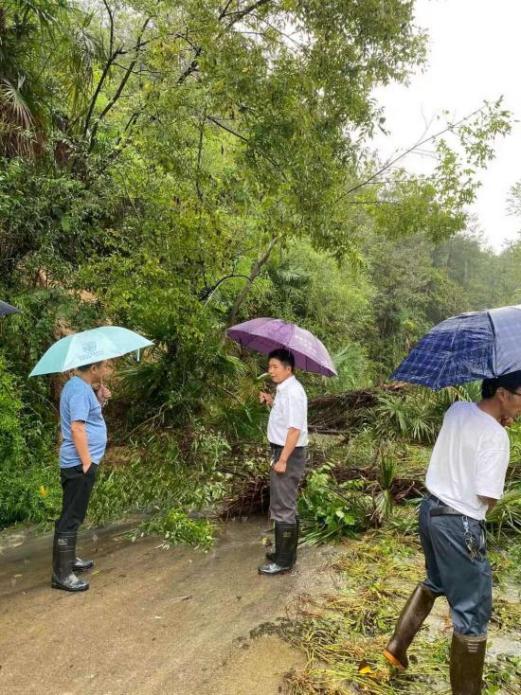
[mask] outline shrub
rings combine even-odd
[[[303,534],[307,543],[314,543],[340,539],[341,537],[351,535],[368,527],[370,522],[371,510],[371,497],[363,493],[364,481],[352,480],[337,484],[331,474],[331,464],[327,464],[312,472],[307,479],[306,486],[299,499],[299,514],[302,520]]]
[[[16,380],[8,371],[4,359],[0,357],[0,527],[29,518],[39,521],[47,517],[50,509],[55,507],[55,496],[48,494],[51,488],[52,472],[39,458],[38,451],[32,451],[28,448],[24,437],[27,418],[24,414],[18,386]],[[46,439],[46,432],[40,432],[41,436],[40,448]],[[40,466],[35,466],[39,462]]]

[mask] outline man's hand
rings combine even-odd
[[[273,471],[279,474],[283,474],[286,472],[287,464],[287,460],[285,459],[279,458],[275,464],[273,466]]]
[[[88,446],[88,441],[85,423],[84,421],[73,421],[71,424],[71,432],[73,441],[82,465],[84,475],[90,469],[92,462]]]
[[[111,398],[112,394],[109,388],[103,384],[100,384],[98,388],[95,391],[97,399],[103,407],[107,401]]]
[[[493,498],[491,498],[484,496],[478,495],[479,499],[485,504],[486,504],[488,508],[487,511],[491,511],[496,505],[498,500]]]
[[[264,403],[269,406],[273,406],[273,396],[269,393],[261,391],[260,393],[259,391],[259,400],[261,404]]]
[[[286,438],[286,442],[280,454],[278,461],[273,466],[273,470],[277,473],[282,474],[286,472],[288,458],[290,458],[298,442],[300,431],[298,428],[290,427]]]

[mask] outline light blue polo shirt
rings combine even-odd
[[[93,463],[99,464],[105,452],[107,441],[107,429],[102,413],[102,408],[91,386],[78,376],[73,376],[65,385],[62,391],[60,401],[60,408],[61,428],[63,440],[60,450],[60,468],[67,468],[80,465],[81,461],[72,438],[71,423],[75,421],[85,421],[89,452]]]

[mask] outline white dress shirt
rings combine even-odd
[[[270,414],[268,424],[268,439],[271,443],[281,446],[285,445],[289,428],[295,428],[301,430],[296,446],[307,446],[308,442],[307,421],[307,398],[304,388],[295,376],[290,376],[277,386],[274,402]]]

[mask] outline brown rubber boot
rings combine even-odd
[[[412,593],[403,609],[391,639],[384,651],[384,655],[391,665],[401,670],[405,670],[408,666],[407,650],[419,629],[430,612],[433,606],[436,597],[423,583],[419,583]]]
[[[452,640],[450,663],[450,679],[453,695],[480,695],[482,691],[482,678],[487,639],[486,634],[480,635],[464,635],[454,632]]]

